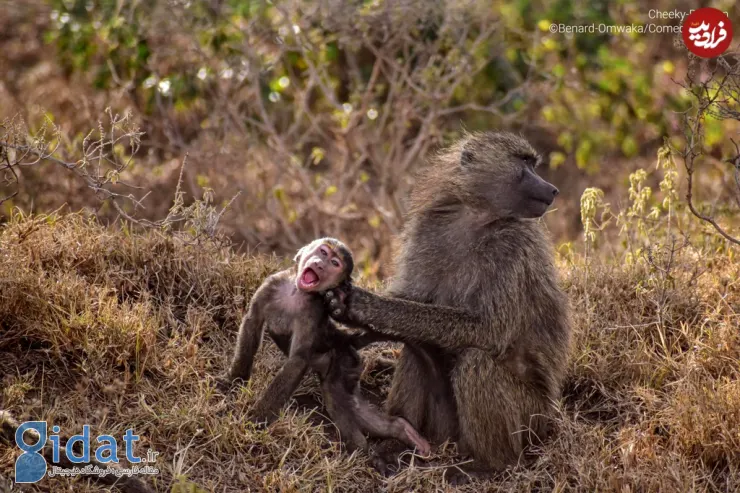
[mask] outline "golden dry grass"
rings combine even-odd
[[[254,381],[227,398],[215,389],[213,378],[225,368],[246,301],[267,274],[284,265],[276,258],[242,256],[214,243],[195,243],[161,232],[138,233],[104,227],[78,214],[12,218],[0,231],[0,407],[19,420],[44,419],[74,434],[87,422],[94,432],[120,436],[130,426],[142,437],[138,450],[158,450],[160,475],[150,480],[158,491],[452,491],[444,482],[441,465],[455,463],[454,446],[442,447],[429,466],[414,465],[388,481],[375,474],[364,457],[347,455],[338,448],[332,428],[308,403],[319,398],[312,378],[308,379],[283,417],[267,430],[258,429],[244,419],[247,411],[281,360],[270,342],[259,353]],[[572,302],[576,335],[565,395],[559,407],[556,435],[546,443],[533,467],[518,467],[490,481],[461,488],[466,491],[740,491],[740,262],[735,251],[716,251],[709,260],[690,245],[676,253],[667,274],[659,258],[629,266],[579,261],[563,268],[563,284]],[[27,491],[106,491],[102,487],[83,479],[44,479]],[[383,397],[390,375],[366,370],[362,387],[379,399]],[[0,475],[12,478],[16,449],[0,448]],[[393,349],[385,346],[364,353],[371,368],[376,354]]]

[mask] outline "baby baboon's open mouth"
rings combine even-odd
[[[318,285],[320,279],[317,273],[311,268],[307,267],[303,272],[300,279],[301,289],[310,289]]]

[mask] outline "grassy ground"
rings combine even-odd
[[[389,481],[376,476],[363,456],[349,456],[338,449],[333,429],[311,405],[318,399],[314,380],[308,378],[283,418],[264,431],[245,421],[246,413],[281,362],[272,343],[265,344],[257,360],[256,376],[248,386],[227,397],[216,391],[213,378],[225,369],[245,302],[267,274],[285,264],[280,259],[236,255],[227,248],[208,242],[193,243],[164,233],[139,234],[105,228],[76,214],[13,219],[0,229],[0,406],[18,420],[45,419],[71,435],[90,423],[93,436],[104,432],[118,437],[130,426],[141,436],[138,452],[151,448],[161,453],[156,465],[162,472],[149,481],[160,491],[416,491],[447,490],[440,465],[456,462],[453,445],[440,447],[430,465],[414,464]],[[488,482],[470,484],[468,491],[740,491],[740,262],[736,252],[721,250],[708,259],[690,245],[671,255],[657,253],[633,265],[579,260],[563,264],[563,284],[572,302],[576,335],[564,398],[559,405],[557,430],[531,468],[518,467]],[[391,375],[373,370],[376,355],[396,350],[389,346],[368,350],[363,388],[381,400]],[[46,478],[26,491],[104,491],[101,486],[79,479]],[[0,447],[0,476],[12,478],[16,448]]]

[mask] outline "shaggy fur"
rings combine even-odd
[[[412,194],[410,212],[402,238],[397,273],[385,297],[354,287],[345,302],[331,298],[330,307],[341,310],[336,319],[405,340],[387,403],[390,414],[405,417],[423,435],[439,443],[448,439],[457,440],[462,451],[473,456],[478,466],[499,470],[517,461],[528,443],[545,437],[551,402],[559,397],[566,366],[571,330],[566,297],[559,287],[550,243],[539,221],[531,219],[545,212],[537,202],[545,194],[558,195],[556,189],[533,173],[540,158],[526,140],[509,133],[472,134],[436,158]]]

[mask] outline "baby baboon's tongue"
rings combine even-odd
[[[308,268],[304,271],[302,278],[302,281],[304,285],[310,286],[318,282],[319,279],[317,275],[312,269]]]

